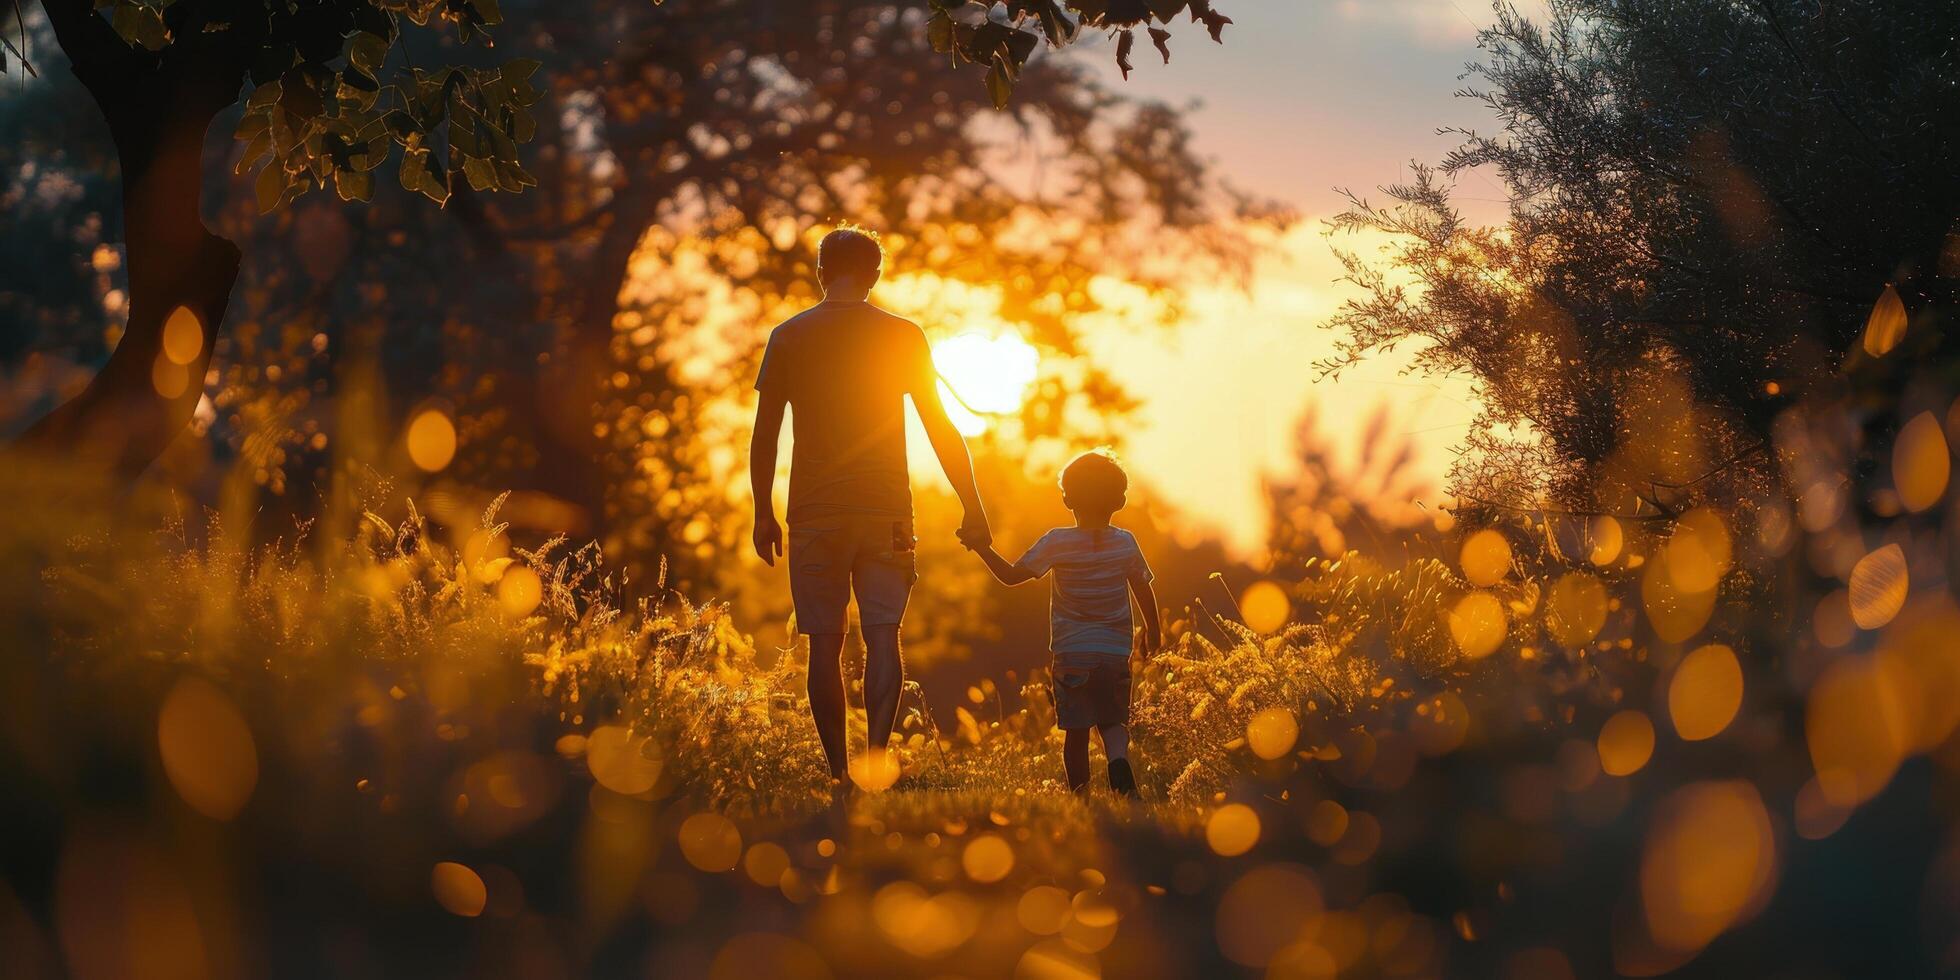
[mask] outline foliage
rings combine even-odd
[[[474,189],[516,191],[536,181],[518,162],[516,145],[530,140],[537,126],[527,110],[539,94],[529,83],[540,64],[522,58],[493,68],[458,65],[426,70],[389,61],[407,61],[402,26],[450,25],[465,45],[504,20],[498,0],[348,0],[291,7],[215,0],[105,0],[96,7],[122,41],[160,64],[177,38],[196,35],[196,52],[181,55],[246,64],[250,90],[234,137],[247,144],[237,172],[258,168],[253,188],[260,211],[270,211],[314,186],[332,186],[341,199],[367,201],[373,194],[373,173],[400,147],[400,185],[440,204],[448,199],[453,178],[461,177]]]
[[[1462,148],[1373,205],[1359,197],[1335,228],[1385,230],[1400,239],[1382,262],[1348,255],[1349,277],[1365,291],[1331,322],[1344,333],[1342,362],[1406,342],[1424,369],[1476,376],[1486,410],[1456,483],[1465,496],[1501,506],[1533,506],[1545,497],[1571,508],[1627,515],[1675,515],[1695,501],[1761,494],[1769,466],[1764,450],[1774,416],[1795,399],[1828,387],[1873,303],[1893,283],[1913,311],[1951,303],[1951,218],[1960,190],[1947,160],[1958,138],[1947,38],[1957,27],[1953,5],[1905,0],[1843,4],[1555,1],[1541,26],[1502,3],[1467,94],[1495,112],[1502,128],[1492,135],[1465,131]],[[1495,171],[1510,192],[1511,218],[1504,228],[1470,227],[1451,205],[1449,179],[1474,169]]]
[[[1005,108],[1030,57],[1043,40],[1056,49],[1075,43],[1085,30],[1109,29],[1118,39],[1115,60],[1126,79],[1133,67],[1129,59],[1135,40],[1135,29],[1142,26],[1167,64],[1170,59],[1168,28],[1179,14],[1188,12],[1191,23],[1202,24],[1214,42],[1222,42],[1222,30],[1233,21],[1212,8],[1211,0],[930,0],[929,38],[934,50],[952,56],[954,63],[986,65],[986,88],[996,108]]]

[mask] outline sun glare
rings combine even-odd
[[[1037,374],[1039,353],[1015,333],[992,335],[969,331],[934,345],[933,359],[941,378],[939,390],[951,419],[962,435],[978,435],[987,430],[992,416],[1018,411]]]

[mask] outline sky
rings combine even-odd
[[[1466,63],[1476,57],[1475,30],[1493,16],[1481,0],[1215,0],[1215,7],[1235,20],[1217,46],[1194,25],[1173,32],[1171,64],[1163,65],[1147,43],[1139,43],[1130,80],[1120,79],[1107,47],[1084,53],[1107,72],[1116,92],[1186,106],[1199,150],[1232,185],[1295,207],[1303,220],[1260,265],[1249,291],[1207,286],[1193,291],[1190,318],[1178,333],[1142,340],[1120,331],[1097,331],[1091,351],[1143,400],[1125,456],[1156,493],[1246,552],[1264,542],[1263,476],[1291,468],[1297,420],[1315,406],[1319,429],[1338,454],[1351,455],[1366,417],[1385,404],[1394,417],[1389,432],[1414,440],[1431,509],[1476,403],[1468,380],[1403,374],[1406,354],[1378,358],[1329,381],[1312,364],[1331,353],[1336,335],[1316,327],[1345,297],[1324,222],[1343,206],[1339,188],[1379,198],[1376,188],[1408,178],[1410,160],[1435,162],[1458,142],[1436,131],[1444,126],[1493,129],[1489,112],[1472,100],[1456,98]],[[1472,219],[1497,221],[1503,213],[1501,188],[1487,175],[1471,174],[1457,184],[1461,207]]]

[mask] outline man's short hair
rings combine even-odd
[[[844,275],[855,274],[874,279],[882,266],[883,250],[876,233],[855,225],[843,225],[830,232],[822,239],[818,251],[819,274],[821,281],[827,284]]]
[[[1060,485],[1072,506],[1093,511],[1107,511],[1112,514],[1123,506],[1128,486],[1127,475],[1111,450],[1099,448],[1081,454],[1064,467],[1060,477]]]

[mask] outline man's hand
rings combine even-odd
[[[783,531],[772,512],[756,514],[754,522],[753,541],[756,554],[768,565],[773,567],[777,558],[784,554]]]
[[[1133,657],[1137,659],[1144,659],[1161,652],[1162,646],[1161,632],[1150,630],[1147,626],[1136,630],[1133,637]]]
[[[984,513],[969,510],[961,526],[956,532],[956,537],[968,550],[976,550],[991,545],[991,532]]]

